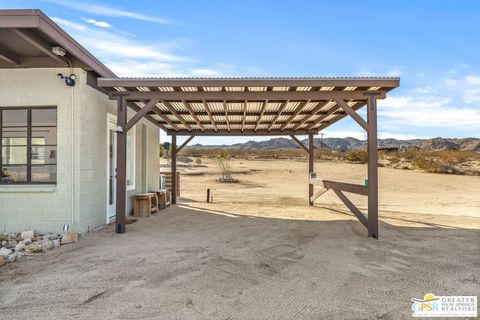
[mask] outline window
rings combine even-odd
[[[134,125],[127,133],[127,153],[126,174],[127,186],[127,190],[131,190],[135,189],[135,156],[136,152],[135,134],[136,128]]]
[[[35,108],[0,108],[0,139],[1,143],[0,154],[1,158],[0,167],[1,178],[0,179],[0,184],[51,183],[56,183],[57,161],[57,113],[56,108],[47,108],[43,107]]]

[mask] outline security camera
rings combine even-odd
[[[68,76],[64,76],[62,73],[58,73],[57,76],[60,79],[64,79],[67,86],[75,86],[76,75],[74,74],[73,73]]]

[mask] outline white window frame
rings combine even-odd
[[[126,173],[127,187],[127,191],[135,190],[136,188],[135,182],[136,170],[136,126],[133,126],[127,133],[127,146]],[[134,139],[131,145],[133,150],[130,150],[129,145],[129,139]],[[129,171],[133,168],[133,172]]]

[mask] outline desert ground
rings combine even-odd
[[[379,168],[380,240],[368,239],[364,228],[330,191],[317,200],[314,207],[307,207],[307,162],[291,160],[233,160],[233,176],[241,182],[234,184],[221,184],[216,182],[219,172],[214,160],[201,158],[202,165],[194,167],[195,161],[181,165],[181,197],[178,206],[168,208],[159,214],[128,225],[126,235],[113,235],[113,227],[107,227],[82,237],[80,241],[0,268],[0,318],[11,319],[363,319],[411,319],[411,297],[421,298],[428,291],[440,295],[478,295],[480,291],[480,181],[480,177],[421,173],[416,171]],[[317,161],[316,168],[318,178],[357,183],[364,183],[367,166],[337,162]],[[366,198],[351,196],[353,202],[365,210]],[[206,188],[212,188],[213,203],[206,203]]]

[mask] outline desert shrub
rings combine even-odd
[[[365,150],[353,150],[349,151],[344,154],[344,158],[348,161],[358,163],[367,163],[368,161],[368,152]]]
[[[220,179],[223,180],[229,180],[233,179],[232,176],[232,164],[231,157],[229,153],[225,151],[220,151],[217,155],[217,162],[220,169],[221,176]]]
[[[200,158],[196,158],[195,162],[197,165],[201,165],[202,164],[202,160]]]

